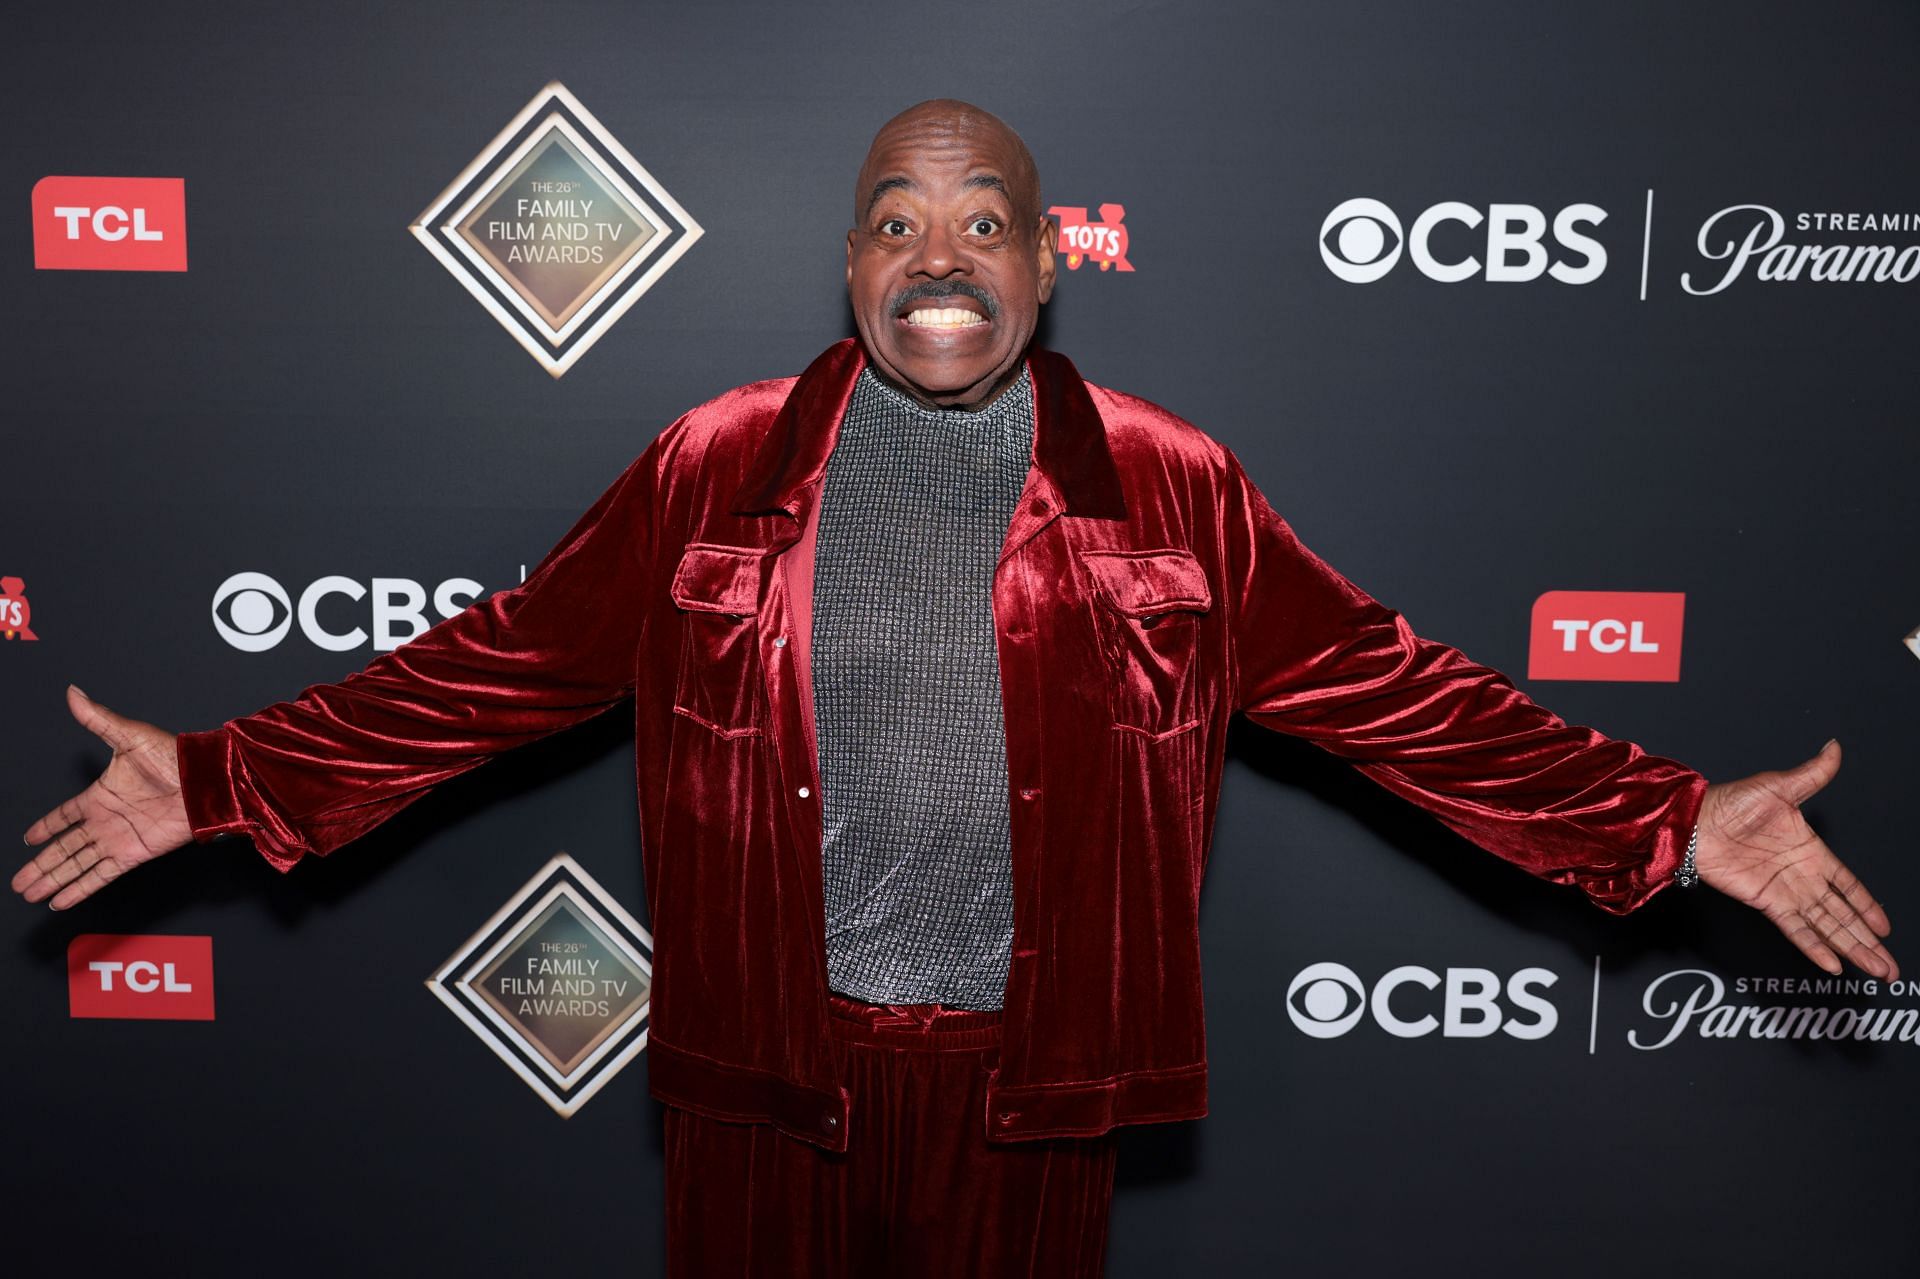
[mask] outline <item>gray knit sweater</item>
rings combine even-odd
[[[826,946],[830,989],[875,1003],[942,1003],[970,1009],[999,1009],[1010,959],[1012,926],[1009,800],[1001,694],[992,615],[992,574],[1030,464],[1033,423],[1032,389],[1024,366],[1018,379],[982,410],[928,410],[865,369],[857,380],[827,467],[816,544],[811,655],[814,706],[823,791]]]

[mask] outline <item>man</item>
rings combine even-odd
[[[521,586],[478,604],[345,680],[208,732],[172,736],[69,693],[74,715],[115,749],[103,778],[27,831],[44,848],[13,880],[26,899],[68,908],[135,865],[194,839],[244,832],[281,868],[350,841],[449,775],[634,698],[645,877],[657,942],[649,1084],[667,1106],[668,1254],[675,1273],[1097,1275],[1102,1265],[1116,1125],[1199,1117],[1207,1105],[1196,909],[1231,714],[1316,741],[1490,850],[1621,914],[1691,875],[1766,913],[1814,963],[1895,978],[1885,913],[1797,812],[1838,768],[1837,744],[1792,770],[1723,784],[1551,716],[1496,673],[1425,639],[1305,550],[1224,448],[1155,405],[1084,383],[1064,358],[1028,346],[1055,275],[1055,238],[1028,150],[1000,120],[961,102],[914,106],[881,128],[857,180],[846,276],[860,340],[833,346],[800,377],[739,387],[669,425]]]

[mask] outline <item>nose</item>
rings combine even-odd
[[[967,275],[971,273],[971,260],[962,243],[947,226],[936,225],[929,228],[921,237],[912,258],[906,265],[907,274],[934,279],[942,279],[956,274]]]

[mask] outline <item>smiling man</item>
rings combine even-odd
[[[190,841],[243,833],[279,868],[342,846],[446,779],[501,751],[633,699],[644,870],[657,947],[648,1075],[666,1111],[668,1266],[674,1274],[1092,1276],[1102,1270],[1117,1125],[1197,1118],[1207,1112],[1197,907],[1231,717],[1313,740],[1494,853],[1620,914],[1695,878],[1765,912],[1815,964],[1896,977],[1885,913],[1798,814],[1839,765],[1836,744],[1794,769],[1711,787],[1693,770],[1560,720],[1454,649],[1426,640],[1303,547],[1225,448],[1162,408],[1082,381],[1067,359],[1029,346],[1054,281],[1055,239],[1028,150],[1004,123],[962,102],[914,106],[880,130],[857,181],[846,277],[860,339],[833,345],[800,376],[743,386],[691,411],[662,432],[520,587],[483,601],[346,679],[206,732],[174,736],[68,693],[76,717],[115,749],[103,778],[27,830],[41,850],[13,880],[25,899],[68,909],[131,867]]]

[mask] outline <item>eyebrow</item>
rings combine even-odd
[[[885,193],[894,190],[917,190],[917,184],[902,175],[883,179],[875,184],[870,193],[866,206],[865,215],[870,215],[874,207]]]
[[[909,178],[902,176],[892,176],[881,180],[875,184],[870,193],[863,216],[869,216],[883,195],[892,190],[918,191],[918,185]],[[1011,202],[1012,196],[1005,181],[997,174],[985,173],[969,177],[963,184],[965,189],[987,189],[997,191]]]
[[[964,185],[966,189],[989,189],[997,191],[1011,202],[1012,196],[1006,184],[1000,176],[991,173],[975,175],[967,179]]]

